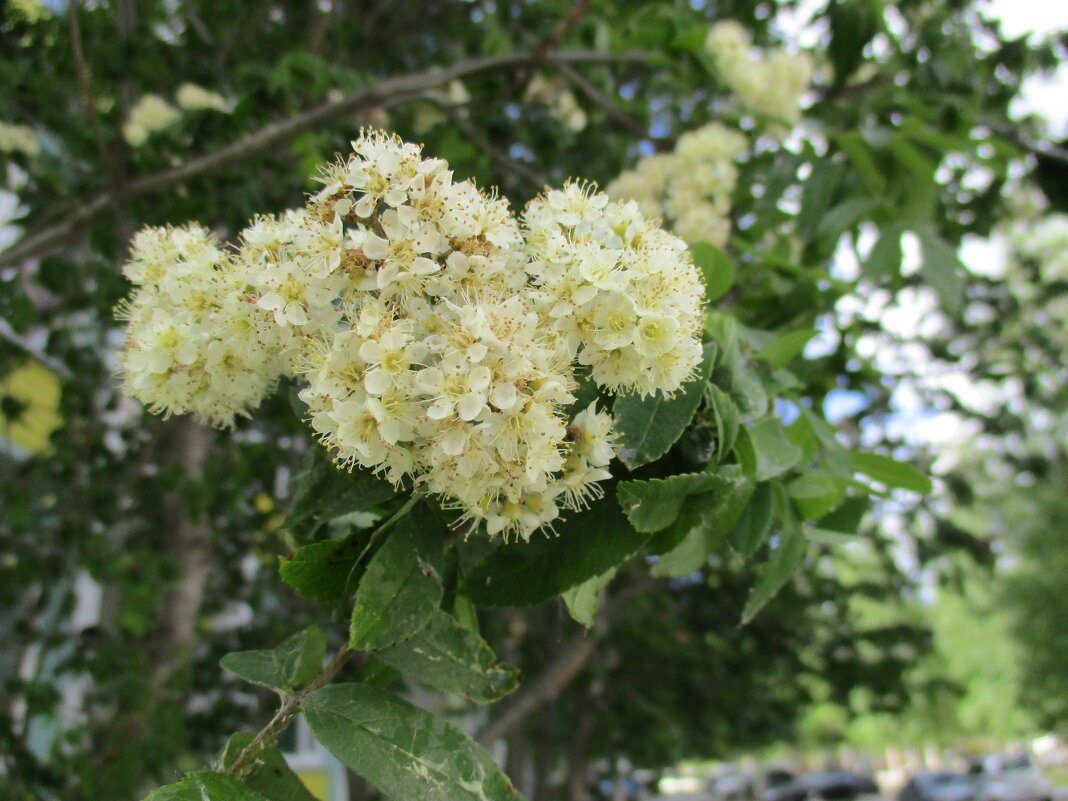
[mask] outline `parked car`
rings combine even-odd
[[[763,801],[812,801],[819,799],[826,801],[855,801],[863,796],[877,795],[879,790],[872,778],[844,771],[825,771],[806,775],[797,780],[768,790],[764,795]]]
[[[727,773],[710,780],[706,787],[706,791],[713,801],[762,801],[769,790],[796,781],[797,776],[788,768],[772,765],[768,765],[743,773]]]
[[[976,801],[977,787],[973,777],[961,773],[947,772],[927,772],[917,774],[911,778],[898,794],[899,801]]]
[[[977,801],[1050,801],[1053,793],[1051,783],[1031,761],[1026,755],[992,755],[973,760],[969,768],[969,774],[975,783],[976,797]]]

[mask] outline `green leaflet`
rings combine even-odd
[[[617,573],[616,567],[603,574],[594,577],[564,592],[562,597],[571,617],[585,627],[590,628],[594,626],[599,605],[600,595]]]
[[[903,489],[920,494],[929,494],[933,489],[929,478],[911,465],[882,455],[858,451],[849,451],[853,470],[889,487]]]
[[[760,574],[743,610],[742,624],[749,622],[792,576],[803,561],[808,545],[800,525],[791,512],[787,509],[777,544],[767,562],[762,566]]]
[[[272,801],[244,784],[217,773],[206,771],[200,771],[188,775],[178,782],[156,789],[143,801]]]
[[[253,770],[243,782],[250,788],[260,793],[269,801],[316,801],[316,797],[312,795],[286,762],[278,748],[274,747],[260,752]],[[230,737],[225,747],[220,761],[223,768],[229,768],[244,748],[255,738],[253,734],[245,732],[237,732]]]
[[[351,620],[351,647],[358,650],[375,650],[391,646],[417,634],[428,622],[440,603],[443,593],[442,579],[443,541],[446,533],[425,504],[420,504],[400,520],[385,542],[371,559],[357,588]]]
[[[749,427],[748,432],[756,457],[756,478],[761,481],[776,477],[798,464],[802,456],[802,450],[788,439],[782,422],[775,417],[761,421]]]
[[[687,496],[702,494],[726,485],[727,481],[714,473],[691,473],[672,476],[662,479],[626,481],[617,486],[617,497],[621,507],[636,531],[643,532],[655,532],[665,528],[675,521]]]
[[[660,393],[644,398],[634,395],[618,396],[613,405],[613,413],[617,421],[616,429],[619,433],[618,457],[631,469],[656,460],[665,454],[681,435],[691,420],[703,396],[711,371],[716,347],[710,343],[705,345],[704,357],[695,378],[687,383],[670,399]]]
[[[722,298],[733,286],[735,274],[734,266],[730,259],[721,249],[706,241],[693,243],[690,249],[695,265],[702,271],[705,287],[705,301],[714,302]]]
[[[522,801],[522,798],[483,748],[451,724],[389,693],[366,685],[349,683],[329,686],[310,694],[305,701],[304,713],[309,726],[319,741],[348,767],[371,782],[381,792],[390,798],[426,801]]]
[[[273,650],[253,650],[229,653],[222,657],[219,664],[227,671],[247,681],[284,692],[308,684],[321,670],[326,648],[326,637],[318,626],[312,626],[288,638]]]
[[[328,540],[312,543],[301,547],[291,555],[280,562],[279,573],[283,581],[305,597],[324,602],[341,601],[349,592],[349,579],[361,556],[368,546],[369,533],[361,532],[339,540]]]
[[[475,603],[494,606],[525,606],[544,602],[624,562],[636,553],[649,538],[649,534],[635,531],[624,515],[613,497],[605,497],[592,504],[588,510],[569,514],[565,521],[553,523],[558,536],[533,535],[530,541],[505,544],[489,554],[464,577],[460,590]]]
[[[322,447],[309,448],[300,472],[294,477],[294,496],[286,520],[286,526],[302,540],[310,538],[329,521],[355,511],[365,510],[389,500],[399,493],[390,483],[361,472],[348,473],[332,463]]]
[[[500,663],[489,645],[480,637],[444,611],[436,610],[428,623],[419,633],[397,645],[378,651],[377,655],[380,660],[427,686],[483,703],[495,701],[513,691],[518,683],[519,670],[514,667]]]

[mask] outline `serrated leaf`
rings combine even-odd
[[[737,408],[729,396],[713,384],[709,384],[707,393],[714,415],[716,426],[716,462],[722,462],[730,452],[738,435],[740,422]]]
[[[706,241],[701,241],[693,244],[690,248],[694,263],[701,271],[704,279],[705,289],[705,299],[710,302],[721,299],[733,286],[735,274],[734,266],[731,260],[721,249]]]
[[[284,692],[305,685],[315,677],[321,669],[326,650],[326,639],[324,633],[316,626],[312,626],[288,638],[272,650],[253,650],[230,653],[221,658],[219,665],[229,672],[247,681]]]
[[[774,369],[781,369],[792,360],[801,354],[809,340],[817,333],[813,330],[806,329],[790,332],[778,338],[755,354],[755,358],[765,361]]]
[[[756,457],[756,478],[761,482],[782,474],[798,464],[802,456],[802,450],[787,438],[785,428],[780,420],[773,418],[758,422],[747,429]]]
[[[938,295],[942,304],[950,314],[957,314],[960,310],[963,300],[964,287],[963,268],[954,249],[939,237],[930,232],[918,232],[921,245],[922,257],[921,273]]]
[[[772,522],[773,515],[772,488],[770,483],[762,482],[757,484],[749,501],[732,528],[729,537],[730,546],[743,557],[750,558],[755,554],[763,542]]]
[[[931,493],[933,488],[929,478],[911,465],[882,455],[858,451],[850,451],[849,455],[854,470],[888,487],[902,489],[925,495]]]
[[[306,597],[326,603],[340,600],[348,594],[349,578],[359,559],[366,549],[369,533],[362,536],[355,534],[343,539],[317,542],[302,546],[289,557],[281,560],[279,567],[280,578],[287,584]]]
[[[417,634],[430,620],[440,603],[443,593],[441,575],[445,532],[424,504],[420,504],[398,522],[384,543],[370,560],[357,588],[351,620],[351,647],[357,650],[375,650],[391,646]]]
[[[311,793],[286,762],[278,748],[272,747],[260,752],[250,774],[243,781],[247,786],[260,793],[269,801],[318,801]],[[226,769],[230,767],[244,748],[253,741],[255,735],[245,732],[236,732],[227,742],[220,760],[222,768]]]
[[[643,398],[636,395],[618,396],[613,405],[613,413],[616,418],[616,429],[619,435],[618,446],[618,457],[631,469],[653,461],[663,456],[678,439],[690,422],[704,394],[715,353],[715,346],[710,343],[705,346],[704,355],[696,377],[687,383],[671,398],[666,398],[660,393]]]
[[[749,622],[792,576],[803,561],[808,545],[799,523],[788,513],[784,520],[778,543],[767,562],[762,566],[760,574],[743,611],[742,624]]]
[[[635,531],[620,509],[614,497],[605,497],[591,504],[589,510],[571,514],[566,521],[554,523],[557,536],[534,535],[529,542],[515,542],[503,545],[491,553],[464,577],[460,590],[476,603],[493,606],[528,606],[546,601],[622,563],[634,555],[650,539],[648,534]]]
[[[571,617],[585,627],[589,628],[594,626],[599,605],[601,594],[615,576],[617,571],[614,567],[605,573],[594,577],[564,592],[562,597]]]
[[[753,482],[734,466],[716,475],[721,484],[714,490],[687,498],[685,507],[679,517],[693,523],[671,551],[664,553],[651,570],[653,575],[675,577],[689,574],[698,568],[725,543],[733,527],[748,503],[753,490]]]
[[[428,623],[419,633],[399,644],[376,652],[379,659],[424,685],[481,703],[496,701],[514,690],[518,683],[519,670],[514,667],[498,662],[495,654],[485,641],[446,612],[437,609]]]
[[[824,473],[805,473],[789,482],[786,488],[803,520],[813,521],[824,517],[840,505],[845,499],[849,481]]]
[[[687,496],[703,494],[725,484],[724,480],[712,473],[693,473],[676,475],[663,479],[621,482],[617,487],[617,497],[621,507],[636,531],[649,533],[659,531],[674,522]]]
[[[235,780],[217,773],[206,771],[200,771],[188,775],[176,783],[158,788],[147,796],[143,801],[271,801],[251,788]]]
[[[427,801],[523,801],[521,797],[484,749],[449,723],[387,692],[363,684],[342,684],[326,687],[309,695],[303,708],[306,719],[315,737],[347,767],[368,780],[382,793],[391,798]]]
[[[365,510],[389,500],[398,494],[396,489],[387,482],[362,472],[348,473],[331,462],[323,448],[314,446],[307,454],[301,470],[294,479],[294,496],[286,520],[286,527],[303,539],[311,538],[320,528],[331,520],[352,512]]]

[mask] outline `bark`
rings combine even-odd
[[[212,558],[210,533],[204,521],[194,520],[177,490],[172,489],[164,497],[162,503],[162,525],[166,550],[176,568],[176,581],[164,591],[151,648],[150,684],[154,699],[159,701],[168,680],[186,664],[196,640],[196,625],[203,602]],[[164,446],[180,469],[181,483],[203,481],[210,431],[186,416],[170,422]]]
[[[566,798],[570,801],[585,801],[587,793],[589,758],[589,746],[594,727],[596,708],[596,698],[591,687],[586,687],[578,700],[569,744],[567,789]]]

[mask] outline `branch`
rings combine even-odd
[[[606,112],[608,116],[641,139],[650,139],[650,132],[639,120],[622,110],[592,82],[570,65],[565,63],[553,65],[561,73],[590,100]]]
[[[509,701],[502,705],[502,712],[488,723],[475,737],[478,742],[488,747],[501,738],[545,702],[553,699],[578,676],[596,650],[596,642],[588,631],[582,630],[560,648],[553,662],[532,682],[510,697]],[[595,621],[594,630],[603,635],[611,626],[614,614],[621,604],[657,585],[657,581],[645,576],[629,584],[613,597],[604,601]]]
[[[354,91],[335,101],[324,103],[282,120],[269,124],[229,145],[163,172],[134,181],[126,185],[121,196],[110,190],[99,194],[35,232],[27,234],[0,255],[0,266],[15,264],[34,257],[71,238],[84,227],[124,201],[163,190],[205,174],[233,167],[238,162],[254,154],[268,150],[304,131],[320,126],[364,108],[422,93],[455,80],[542,63],[555,64],[638,63],[646,61],[647,55],[640,51],[619,54],[593,51],[559,51],[542,55],[529,52],[467,60],[446,68],[437,67],[381,81],[373,86]]]
[[[505,170],[514,174],[526,183],[535,191],[541,191],[548,184],[547,180],[532,169],[494,146],[470,123],[458,112],[456,106],[431,95],[419,99],[422,99],[436,106],[448,116],[450,123],[460,130],[473,145],[485,153],[487,157]]]
[[[223,771],[225,775],[238,779],[245,779],[254,768],[258,757],[265,750],[274,746],[280,733],[286,729],[300,712],[306,696],[327,685],[356,653],[346,644],[312,681],[307,687],[289,693],[282,705],[268,724],[241,751],[230,766]]]

